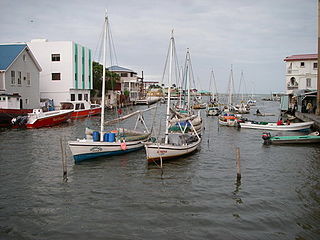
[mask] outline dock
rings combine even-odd
[[[310,113],[311,114],[307,113],[295,112],[295,116],[301,120],[304,121],[314,121],[314,125],[313,127],[317,130],[319,131],[320,129],[320,116]]]

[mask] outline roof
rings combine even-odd
[[[22,43],[20,44],[0,44],[0,71],[6,71],[12,64],[25,49],[35,64],[38,70],[41,71],[43,71],[42,70],[39,64],[27,45]]]
[[[133,70],[125,68],[118,66],[117,66],[113,65],[115,66],[110,66],[108,69],[107,67],[108,71],[117,72],[130,72],[135,73]]]
[[[27,46],[26,44],[14,44],[16,45],[10,44],[12,45],[0,45],[0,70],[6,70],[12,63],[17,57]]]
[[[296,55],[288,56],[283,60],[286,61],[293,61],[308,60],[317,60],[318,58],[318,54],[304,54],[300,55]]]

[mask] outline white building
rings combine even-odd
[[[139,94],[141,91],[142,86],[141,85],[141,77],[138,77],[136,72],[132,70],[118,66],[112,66],[108,68],[109,71],[114,72],[120,75],[121,87],[122,94],[126,92],[124,91],[129,91],[130,102],[131,101],[135,102],[139,98]]]
[[[286,85],[287,93],[291,95],[294,91],[301,90],[313,90],[317,89],[317,62],[318,54],[304,54],[302,55],[294,55],[286,57],[284,60],[286,63]]]
[[[40,75],[40,94],[41,98],[50,98],[54,100],[54,106],[59,107],[61,101],[71,101],[86,100],[90,101],[90,91],[93,87],[92,62],[92,54],[91,50],[72,41],[59,41],[51,42],[44,39],[35,39],[28,43],[27,43],[42,68]]]
[[[7,109],[31,109],[40,107],[39,80],[39,73],[42,69],[26,44],[1,44],[0,47],[0,108]]]

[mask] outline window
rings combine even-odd
[[[304,62],[300,62],[300,66],[301,68],[305,67],[305,63]]]
[[[23,61],[26,61],[26,55],[24,53],[23,57]]]
[[[61,80],[61,73],[52,73],[52,80]]]
[[[127,73],[121,73],[121,77],[127,77]]]
[[[71,94],[71,101],[75,101],[75,94]]]
[[[88,94],[84,94],[84,100],[87,101],[88,101]]]
[[[27,86],[31,86],[31,80],[30,73],[27,73]]]
[[[81,103],[80,105],[80,109],[85,109],[84,103]]]
[[[18,72],[18,77],[17,81],[18,85],[21,85],[21,77],[22,79],[21,75],[23,74],[19,71]]]
[[[28,104],[29,100],[27,99],[25,99],[25,104]]]
[[[11,71],[11,84],[14,85],[15,83],[15,71]]]
[[[317,69],[317,62],[313,63],[313,68],[316,69]]]
[[[51,55],[52,61],[60,61],[60,54],[53,54]]]
[[[309,88],[311,87],[311,78],[307,78],[306,81],[306,87]]]
[[[82,94],[78,94],[78,100],[81,101],[82,99]]]

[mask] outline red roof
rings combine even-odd
[[[295,55],[289,56],[284,59],[284,61],[292,61],[307,60],[317,60],[318,58],[318,54],[304,54],[300,55]]]

